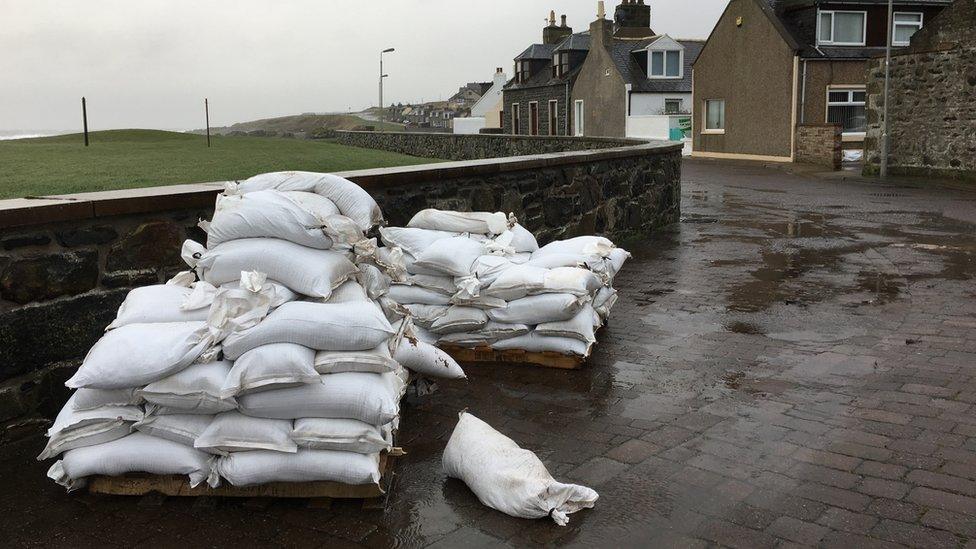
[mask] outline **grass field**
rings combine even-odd
[[[328,142],[273,138],[241,137],[213,137],[213,148],[206,148],[206,138],[198,135],[152,130],[113,130],[90,133],[91,147],[85,148],[81,134],[31,139],[0,141],[0,198],[10,198],[238,179],[269,171],[296,170],[330,172],[359,169],[428,163],[437,161],[383,151],[350,147]]]

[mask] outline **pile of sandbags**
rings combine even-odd
[[[405,227],[384,227],[379,230],[384,247],[376,250],[376,262],[392,275],[391,287],[382,302],[390,317],[394,310],[411,317],[418,339],[441,346],[488,347],[497,350],[553,351],[587,358],[595,341],[595,333],[606,320],[617,296],[611,282],[630,254],[603,237],[583,236],[539,246],[533,234],[504,213],[443,211],[430,209],[417,213]]]
[[[132,290],[103,338],[93,347],[68,386],[77,389],[49,430],[50,443],[38,459],[61,456],[48,475],[71,490],[92,475],[118,475],[130,472],[188,476],[193,487],[206,480],[214,487],[223,479],[236,486],[282,481],[331,481],[352,484],[374,484],[380,482],[380,453],[391,449],[408,376],[399,360],[430,375],[461,369],[438,350],[402,336],[411,328],[409,318],[391,324],[377,300],[387,294],[389,277],[372,260],[377,244],[363,235],[383,218],[374,200],[357,185],[336,176],[301,172],[263,174],[230,186],[218,198],[213,220],[200,223],[208,234],[207,245],[186,241],[182,255],[193,271],[179,274],[167,284]]]

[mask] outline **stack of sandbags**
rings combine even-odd
[[[501,212],[458,212],[427,209],[416,214],[405,227],[389,227],[379,230],[385,247],[376,251],[377,261],[395,275],[386,298],[399,306],[400,314],[410,315],[418,338],[440,346],[489,347],[500,350],[550,351],[588,357],[597,331],[606,320],[617,296],[611,282],[630,254],[603,237],[585,236],[550,243],[540,248],[533,234]],[[384,301],[388,313],[398,308]]]
[[[374,484],[380,481],[380,453],[392,446],[408,375],[394,357],[410,324],[408,319],[393,327],[376,301],[387,291],[385,274],[369,262],[376,244],[363,235],[382,219],[379,208],[368,194],[350,181],[326,174],[289,172],[266,174],[232,185],[218,198],[213,220],[201,223],[208,236],[206,247],[190,240],[184,244],[183,257],[194,271],[177,275],[171,285],[136,289],[130,293],[110,331],[93,349],[68,386],[81,388],[52,427],[52,443],[41,458],[66,453],[48,475],[71,488],[86,476],[140,472],[189,475],[193,486],[207,478],[213,486],[222,478],[238,486],[280,481],[331,481],[352,484]]]

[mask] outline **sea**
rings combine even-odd
[[[43,137],[72,133],[77,130],[0,130],[0,140],[8,140],[23,139]]]

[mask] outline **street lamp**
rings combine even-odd
[[[396,48],[388,48],[381,51],[380,54],[379,98],[380,118],[380,131],[383,131],[382,125],[384,121],[383,83],[383,79],[389,76],[383,72],[383,54],[387,53],[394,52]]]

